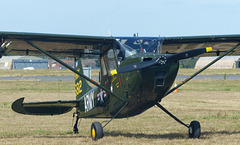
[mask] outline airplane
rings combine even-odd
[[[2,42],[0,50],[0,58],[4,55],[22,55],[41,56],[45,55],[51,58],[70,70],[75,74],[75,86],[76,100],[62,100],[34,102],[24,102],[24,98],[20,98],[12,103],[12,110],[20,114],[35,115],[57,115],[66,113],[70,111],[74,108],[77,110],[74,113],[76,120],[73,129],[74,133],[78,133],[78,122],[79,118],[109,118],[107,123],[93,122],[90,129],[91,137],[95,141],[104,137],[104,129],[110,122],[116,118],[124,118],[138,115],[156,105],[162,110],[179,123],[188,128],[189,138],[200,138],[201,132],[201,127],[199,122],[194,120],[189,125],[183,122],[161,105],[162,99],[186,83],[213,64],[226,55],[239,55],[240,35],[225,35],[203,36],[165,37],[140,37],[136,36],[130,37],[108,37],[92,36],[70,35],[14,32],[0,32]],[[216,59],[171,89],[178,72],[179,66],[179,60],[190,58],[196,56],[218,56]],[[83,74],[83,69],[81,60],[85,58],[94,58],[100,60],[100,69],[99,82],[94,81]],[[57,57],[69,57],[74,59],[74,67],[69,66]],[[91,87],[88,83],[92,84],[96,87]]]

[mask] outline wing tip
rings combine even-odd
[[[24,98],[25,97],[23,97],[16,100],[12,103],[12,110],[17,113],[31,115],[58,115],[66,113],[72,110],[73,106],[54,106],[50,104],[51,105],[46,106],[42,105],[39,106],[38,104],[39,102],[24,103],[23,104]],[[61,102],[57,101],[56,100],[55,104],[61,104]],[[40,102],[41,103],[47,103],[45,102]]]

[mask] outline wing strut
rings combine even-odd
[[[123,102],[126,102],[126,100],[116,95],[106,88],[102,86],[95,81],[89,78],[83,74],[79,72],[75,69],[65,63],[52,55],[47,52],[39,47],[35,45],[35,44],[28,40],[25,40],[26,44],[27,43],[41,52],[48,56],[54,60],[58,62],[73,72],[77,74],[85,79],[91,83],[105,91],[117,99]]]
[[[183,81],[182,83],[178,84],[178,85],[167,92],[164,97],[165,97],[171,93],[175,90],[177,89],[186,83],[193,78],[206,69],[215,63],[223,57],[230,53],[231,52],[235,49],[240,45],[240,41],[238,44],[230,49],[224,54],[218,57],[207,65],[192,75]]]

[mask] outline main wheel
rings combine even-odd
[[[93,140],[97,140],[101,138],[103,138],[104,134],[104,130],[101,124],[102,123],[97,122],[93,122],[95,123],[92,123],[91,128],[91,136]]]
[[[197,121],[193,121],[190,123],[189,130],[189,138],[199,138],[201,134],[201,127],[199,122]]]

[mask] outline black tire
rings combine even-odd
[[[200,138],[201,132],[201,127],[199,122],[197,121],[193,121],[190,123],[189,130],[189,138]]]
[[[97,140],[101,138],[103,138],[104,134],[104,130],[101,124],[102,123],[97,122],[93,122],[95,123],[92,123],[90,133],[91,131],[91,135],[92,139],[96,141]]]

